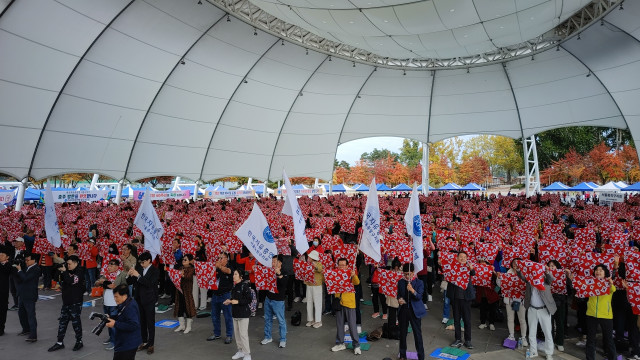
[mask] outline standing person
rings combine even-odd
[[[313,268],[314,282],[305,282],[307,289],[307,321],[306,326],[308,327],[312,326],[319,329],[322,325],[322,319],[323,287],[322,287],[324,278],[323,273],[323,266],[319,259],[319,253],[313,249],[308,255],[308,261],[312,264]]]
[[[522,303],[523,299],[517,298],[512,298],[504,297],[503,299],[507,313],[507,323],[509,334],[507,339],[515,341],[515,314],[517,313],[520,326],[521,335],[520,339],[524,347],[528,347],[527,332],[526,309]],[[517,258],[511,261],[510,267],[507,273],[510,274],[516,274],[515,265],[515,261],[521,259]],[[497,286],[502,286],[500,279],[498,276],[497,281]]]
[[[129,290],[127,284],[122,284],[113,289],[114,298],[117,305],[117,313],[114,317],[110,317],[109,321],[106,324],[107,327],[114,330],[115,346],[113,360],[134,360],[136,355],[137,349],[142,342],[140,330],[139,311],[136,302],[128,296]]]
[[[206,309],[207,299],[207,295],[208,289],[202,286],[198,283],[197,278],[194,278],[193,291],[194,302],[196,303],[198,310],[202,311]],[[201,235],[196,235],[195,240],[197,241],[198,247],[195,254],[195,261],[205,262],[207,261],[206,250],[206,246]]]
[[[352,340],[355,355],[361,355],[361,350],[359,344],[359,335],[357,331],[356,320],[356,299],[355,292],[350,292],[346,293],[338,293],[334,294],[334,298],[339,298],[340,302],[340,310],[336,312],[336,325],[337,329],[336,340],[336,345],[331,348],[333,352],[341,351],[346,349],[344,342],[345,332],[344,325],[346,320]],[[360,280],[354,270],[349,269],[348,261],[345,257],[338,260],[338,269],[343,270],[349,270],[351,283],[354,285],[360,284]]]
[[[555,302],[551,293],[551,285],[554,279],[547,269],[544,276],[544,290],[539,290],[533,286],[525,278],[519,270],[517,263],[514,263],[517,275],[526,283],[526,287],[524,305],[527,309],[527,319],[529,326],[529,347],[532,357],[538,356],[537,347],[537,329],[539,323],[545,338],[544,350],[546,355],[547,360],[552,360],[554,348],[551,319],[557,309]]]
[[[376,318],[380,317],[380,307],[382,307],[382,319],[387,320],[388,307],[385,300],[385,295],[380,292],[380,286],[378,278],[379,272],[377,265],[372,265],[373,269],[371,285],[372,298],[373,310],[374,312],[371,317],[375,319]]]
[[[386,303],[388,307],[388,315],[389,313],[387,324],[388,338],[393,339],[397,339],[397,334],[399,334],[398,325],[397,326],[398,312],[399,304],[397,298],[392,296],[386,296]],[[391,263],[391,270],[395,272],[402,272],[402,265],[399,259],[396,256]]]
[[[607,279],[610,285],[610,290],[607,294],[589,297],[587,304],[587,332],[586,355],[587,360],[595,360],[596,335],[598,326],[600,326],[603,336],[603,348],[609,360],[617,359],[615,344],[613,340],[613,312],[611,306],[611,298],[616,289],[611,278],[610,272],[606,265],[602,264],[595,265],[593,273],[598,280]]]
[[[495,285],[496,276],[494,273],[491,278],[490,286],[477,286],[476,291],[476,300],[480,305],[480,322],[479,329],[484,329],[488,327],[492,331],[496,330],[494,325],[495,317],[498,307],[500,298],[494,289]],[[488,262],[483,259],[478,262],[489,265]]]
[[[37,342],[36,302],[38,299],[38,283],[40,275],[40,269],[37,264],[37,255],[29,253],[24,256],[24,264],[15,264],[16,272],[14,273],[18,298],[18,313],[22,330],[19,335],[24,335],[29,336],[24,340],[31,343]]]
[[[126,273],[119,270],[120,263],[120,259],[113,259],[108,262],[106,273],[102,275],[98,281],[96,281],[96,285],[104,287],[103,302],[104,300],[103,306],[105,315],[114,316],[117,314],[117,304],[114,295],[113,289],[120,285],[126,285]],[[107,346],[104,350],[113,350],[115,345],[115,331],[111,328],[108,329],[109,338],[102,343]]]
[[[48,349],[49,353],[60,349],[64,349],[64,339],[69,321],[71,321],[76,337],[76,342],[72,351],[78,351],[83,347],[82,336],[81,309],[82,311],[83,294],[85,289],[84,268],[79,266],[80,262],[79,256],[74,255],[70,255],[66,261],[66,266],[61,266],[58,268],[59,274],[58,282],[61,288],[63,305],[60,312],[57,342]]]
[[[95,236],[91,236],[88,241],[89,247],[89,260],[83,261],[82,264],[85,270],[85,274],[86,290],[84,295],[89,295],[94,284],[97,278],[97,270],[98,272],[97,263],[97,257],[99,253],[99,250],[97,246],[95,246]],[[92,230],[89,234],[94,234],[96,230]]]
[[[279,348],[286,348],[286,338],[287,330],[286,321],[284,315],[284,302],[287,291],[287,287],[290,275],[283,270],[283,255],[277,255],[272,257],[272,267],[276,274],[277,294],[270,291],[267,293],[264,305],[265,322],[264,329],[264,337],[260,344],[265,345],[273,341],[272,338],[272,330],[273,316],[276,316],[279,326],[279,331],[280,337]]]
[[[232,290],[230,299],[225,300],[223,304],[232,306],[233,325],[237,348],[237,353],[232,356],[232,360],[236,360],[241,358],[244,360],[251,360],[249,340],[248,332],[249,318],[251,314],[250,304],[252,300],[251,288],[247,281],[244,281],[241,272],[236,269],[233,273],[233,280],[234,286]]]
[[[470,305],[471,301],[475,299],[475,289],[470,278],[476,274],[472,264],[467,262],[467,256],[466,252],[462,251],[457,254],[456,260],[459,264],[467,267],[469,272],[469,281],[465,290],[449,281],[446,293],[453,308],[455,336],[455,341],[450,346],[458,348],[463,346],[460,320],[462,319],[464,323],[464,346],[468,349],[474,349],[471,340],[471,332]]]
[[[7,252],[8,252],[4,244],[0,244],[0,336],[4,335],[5,326],[8,307],[10,288],[10,277],[12,269]]]
[[[554,342],[557,347],[558,351],[564,352],[564,337],[567,297],[569,296],[565,294],[559,294],[553,293],[552,295],[556,305],[557,311],[552,317],[552,326],[555,330],[554,338]],[[572,281],[571,279],[572,275],[569,269],[564,269],[567,281],[567,293],[570,293],[572,288]],[[548,267],[553,270],[562,270],[560,263],[556,260],[550,260],[547,264]]]
[[[174,317],[178,317],[179,321],[179,326],[173,331],[176,332],[184,331],[187,335],[191,330],[193,319],[196,315],[196,309],[192,291],[195,274],[193,263],[194,256],[191,254],[185,254],[182,260],[181,280],[180,287],[181,291],[177,291],[175,297]]]
[[[232,310],[230,305],[224,305],[224,301],[230,298],[233,285],[232,276],[232,270],[229,266],[229,255],[225,252],[221,252],[215,264],[216,268],[216,275],[217,289],[213,291],[211,303],[211,312],[213,327],[213,334],[207,338],[207,341],[213,341],[221,338],[221,325],[220,312],[224,314],[226,336],[224,343],[229,345],[232,341],[233,331]]]
[[[133,294],[138,306],[140,313],[140,320],[142,344],[138,347],[138,351],[147,350],[147,354],[154,354],[155,326],[155,306],[158,296],[158,288],[159,270],[152,265],[152,260],[150,252],[144,252],[139,256],[137,268],[129,270],[127,282],[133,284]]]
[[[399,351],[401,360],[406,360],[407,343],[406,341],[409,323],[413,331],[415,345],[418,356],[418,360],[424,360],[425,356],[421,327],[421,318],[427,313],[422,300],[424,293],[424,286],[423,281],[414,276],[414,263],[403,264],[403,278],[399,280],[397,296],[399,307],[400,346]]]

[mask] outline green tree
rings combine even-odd
[[[349,163],[343,160],[339,161],[336,159],[334,159],[334,169],[336,169],[340,167],[345,169],[350,170],[350,166]]]
[[[360,159],[367,162],[371,167],[377,160],[386,160],[390,157],[394,161],[398,161],[399,155],[387,149],[380,149],[374,148],[370,153],[366,153],[366,152],[361,155]]]
[[[413,168],[417,166],[420,162],[422,158],[422,148],[419,141],[408,139],[404,139],[398,157],[398,161],[409,168]]]

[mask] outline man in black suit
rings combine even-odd
[[[0,244],[0,336],[4,335],[4,332],[8,307],[10,284],[10,276],[12,269],[9,259],[8,251],[4,245]]]
[[[133,269],[129,270],[127,282],[133,285],[133,289],[134,297],[139,307],[142,344],[138,347],[138,351],[147,350],[147,354],[153,354],[154,350],[155,328],[155,303],[157,302],[158,292],[159,270],[152,265],[152,258],[150,252],[143,252],[138,259],[138,265]]]
[[[25,256],[25,263],[14,265],[17,271],[14,273],[18,297],[18,313],[20,322],[22,327],[22,332],[18,335],[29,335],[25,341],[32,343],[37,341],[37,330],[36,311],[35,304],[38,298],[38,283],[40,275],[40,269],[37,263],[39,257],[35,254],[27,253]]]

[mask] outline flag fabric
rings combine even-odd
[[[358,250],[355,244],[343,244],[343,245],[334,249],[333,253],[335,260],[336,266],[340,258],[344,258],[348,260],[347,261],[350,267],[355,268]]]
[[[150,195],[151,191],[146,190],[137,214],[134,223],[142,232],[144,235],[144,249],[150,253],[153,259],[162,252],[161,238],[164,230],[159,218],[151,202]]]
[[[581,298],[587,298],[593,296],[597,296],[601,295],[608,294],[610,290],[610,286],[608,280],[604,279],[598,279],[592,276],[584,276],[576,275],[573,280],[572,284],[576,292],[576,297]]]
[[[314,269],[313,265],[307,262],[297,259],[293,259],[295,279],[310,283],[315,283],[314,273]]]
[[[265,290],[269,291],[273,293],[278,293],[277,286],[276,273],[272,268],[259,265],[254,265],[253,269],[255,276],[255,284],[257,290]]]
[[[544,281],[545,275],[545,266],[542,264],[534,262],[530,260],[516,260],[519,269],[526,280],[533,286],[537,289],[541,291],[545,289]]]
[[[640,315],[640,282],[628,282],[627,296],[629,301],[632,307],[632,313],[635,315]]]
[[[486,259],[489,263],[493,263],[499,251],[498,245],[491,243],[477,242],[475,243],[476,257],[478,258],[482,258]]]
[[[325,282],[327,289],[327,294],[346,293],[351,293],[355,292],[354,286],[351,280],[351,276],[350,275],[352,270],[346,269],[325,269],[324,272]]]
[[[182,292],[181,285],[181,270],[179,270],[171,268],[167,268],[166,270],[168,275],[178,291]]]
[[[380,285],[380,293],[389,296],[396,298],[397,296],[397,285],[399,281],[403,276],[403,272],[383,269],[375,269],[378,274],[378,281]]]
[[[470,275],[470,271],[466,265],[462,265],[455,257],[447,257],[441,259],[442,267],[442,271],[446,280],[451,283],[459,287],[464,290],[468,287]]]
[[[554,279],[551,285],[551,292],[554,294],[558,294],[567,295],[567,278],[564,269],[550,269],[550,272]]]
[[[302,254],[306,253],[309,248],[308,242],[305,233],[305,222],[304,215],[299,205],[293,188],[284,170],[283,171],[283,178],[285,183],[286,197],[282,212],[283,214],[291,216],[293,221],[294,229],[295,245],[298,252]]]
[[[478,263],[479,264],[474,264],[474,268],[476,272],[475,276],[472,277],[472,284],[475,286],[489,287],[494,288],[491,286],[492,284],[493,266],[488,264]]]
[[[214,263],[208,262],[194,261],[195,274],[197,281],[199,287],[204,288],[211,290],[217,290],[216,268]]]
[[[252,211],[248,218],[240,227],[235,234],[249,250],[254,256],[259,263],[269,268],[272,268],[272,257],[277,254],[277,249],[274,238],[267,221],[264,215],[257,204],[254,202]]]
[[[415,271],[416,273],[423,270],[423,251],[422,228],[422,223],[420,215],[419,200],[417,188],[417,184],[414,182],[413,188],[408,207],[405,213],[404,219],[407,232],[410,236],[412,240],[413,260]]]
[[[59,229],[54,200],[50,182],[48,180],[44,195],[45,205],[45,228],[47,239],[55,248],[59,248],[62,242]]]
[[[626,268],[626,277],[627,281],[640,282],[640,252],[628,250],[625,253],[624,261]]]
[[[524,300],[526,287],[526,283],[519,278],[517,274],[508,272],[508,273],[499,273],[501,287],[501,291],[504,298],[516,299],[520,300]]]
[[[360,243],[360,250],[377,262],[379,262],[381,258],[380,239],[380,212],[378,198],[376,189],[375,178],[374,178],[370,186],[367,200],[362,222],[362,237]]]

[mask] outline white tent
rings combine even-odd
[[[372,136],[408,137],[428,144],[454,136],[480,133],[525,138],[542,131],[567,126],[600,126],[629,129],[634,139],[640,138],[640,0],[625,0],[623,10],[616,10],[621,1],[539,1],[520,9],[511,1],[393,1],[357,2],[248,0],[206,1],[147,0],[73,1],[66,0],[4,1],[0,2],[0,154],[0,171],[19,179],[44,177],[70,172],[96,173],[132,181],[151,176],[172,175],[201,181],[236,175],[277,181],[286,167],[288,175],[331,179],[337,145]],[[574,23],[586,26],[567,33],[566,21],[593,6],[607,11]]]
[[[618,192],[620,191],[620,187],[615,183],[613,182],[609,182],[605,184],[594,189],[593,191],[596,192]]]

